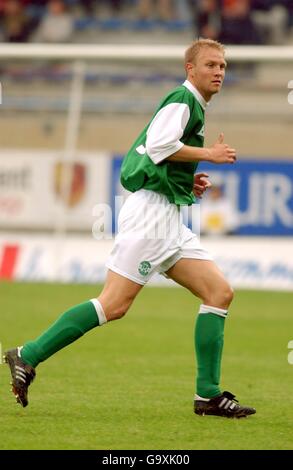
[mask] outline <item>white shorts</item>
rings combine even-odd
[[[170,203],[165,195],[148,190],[141,189],[128,197],[121,210],[118,219],[118,232],[116,236],[115,243],[106,265],[111,270],[141,285],[145,285],[154,273],[158,272],[163,274],[182,258],[188,258],[206,260],[213,260],[212,256],[201,247],[198,237],[182,223],[180,211],[177,205]]]

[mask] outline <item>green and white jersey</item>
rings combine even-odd
[[[121,183],[127,190],[134,192],[142,188],[164,194],[170,202],[179,205],[192,204],[195,200],[192,192],[195,172],[198,163],[188,162],[170,162],[165,160],[184,145],[203,147],[204,143],[204,114],[207,104],[201,95],[187,79],[183,84],[172,91],[162,100],[149,123],[136,140],[123,161],[121,172]]]

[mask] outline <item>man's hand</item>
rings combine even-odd
[[[228,163],[234,163],[236,160],[236,151],[228,145],[223,143],[224,141],[224,135],[225,134],[221,133],[217,141],[213,146],[208,148],[206,147],[196,147],[187,145],[183,145],[178,151],[166,158],[167,161],[176,162],[198,162],[207,161],[211,163],[219,164]]]
[[[228,163],[234,163],[236,160],[236,150],[230,147],[226,144],[224,144],[224,135],[225,134],[221,133],[218,138],[218,139],[215,144],[211,147],[207,149],[209,157],[208,160],[213,163],[217,164]]]
[[[204,193],[206,190],[208,188],[212,186],[211,182],[206,179],[207,177],[208,179],[209,175],[205,173],[199,173],[195,175],[194,176],[194,182],[193,191],[194,195],[198,198],[201,198]]]

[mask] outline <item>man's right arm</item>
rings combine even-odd
[[[226,144],[224,144],[224,136],[222,132],[214,145],[208,148],[203,146],[203,148],[184,145],[176,152],[167,158],[166,159],[167,161],[178,162],[195,162],[206,161],[217,164],[228,163],[234,163],[236,160],[236,150],[230,147]]]

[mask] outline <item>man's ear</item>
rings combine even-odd
[[[195,64],[193,64],[189,62],[187,62],[185,66],[186,72],[189,73],[190,73],[194,65]]]

